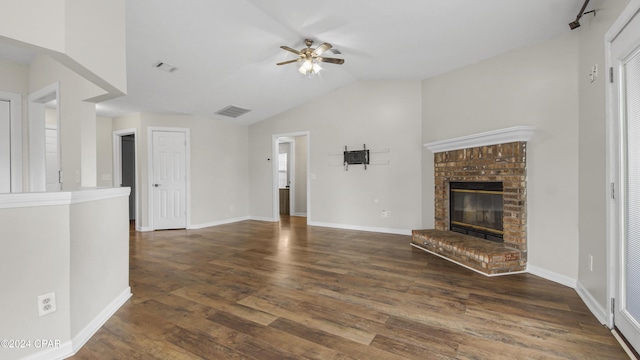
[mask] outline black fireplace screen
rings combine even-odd
[[[450,230],[494,241],[503,242],[503,184],[500,182],[450,182]]]

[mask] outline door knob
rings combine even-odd
[[[159,184],[153,184],[154,187],[158,187],[162,185]]]

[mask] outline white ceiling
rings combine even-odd
[[[570,31],[568,24],[575,18],[584,0],[326,0],[320,1],[290,0],[127,0],[127,43],[128,95],[98,105],[99,114],[113,116],[138,111],[187,113],[228,120],[240,124],[251,124],[265,119],[340,87],[359,80],[393,79],[420,80]],[[326,41],[341,51],[343,55],[324,55],[345,58],[345,65],[324,64],[321,73],[309,79],[297,72],[297,64],[275,66],[277,62],[294,59],[296,55],[278,48],[283,44],[301,50],[305,38],[316,40],[314,47]],[[213,114],[229,104],[252,110],[236,120]],[[159,60],[178,67],[175,72],[167,73],[152,67]]]

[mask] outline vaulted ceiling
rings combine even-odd
[[[128,95],[98,105],[99,113],[111,116],[141,111],[187,113],[228,120],[240,124],[255,123],[358,80],[422,80],[521,47],[548,39],[570,31],[568,23],[575,19],[583,0],[328,0],[318,1],[294,0],[127,0],[127,43]],[[277,62],[296,58],[295,54],[280,49],[281,44],[297,49],[304,48],[304,38],[314,39],[316,46],[327,41],[343,54],[328,56],[345,58],[345,65],[323,64],[322,72],[309,78],[299,74],[297,64],[275,66]],[[214,114],[229,105],[250,109],[246,114],[234,119]],[[164,72],[152,66],[159,61],[178,67],[174,72]],[[318,109],[330,115],[340,109]],[[0,56],[8,51],[0,46]]]

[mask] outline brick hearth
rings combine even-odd
[[[527,249],[526,218],[526,142],[519,141],[507,143],[438,152],[434,154],[435,194],[435,230],[414,230],[412,243],[416,246],[465,265],[487,274],[497,274],[522,271],[526,270]],[[497,243],[449,231],[449,182],[471,182],[473,181],[494,182],[503,182],[503,211],[504,243]]]
[[[450,231],[446,231],[430,229],[428,230],[412,230],[412,242],[413,246],[441,256],[489,275],[494,275],[522,271],[526,268],[526,259],[522,258],[523,252],[517,249],[507,246],[502,243],[498,243]]]

